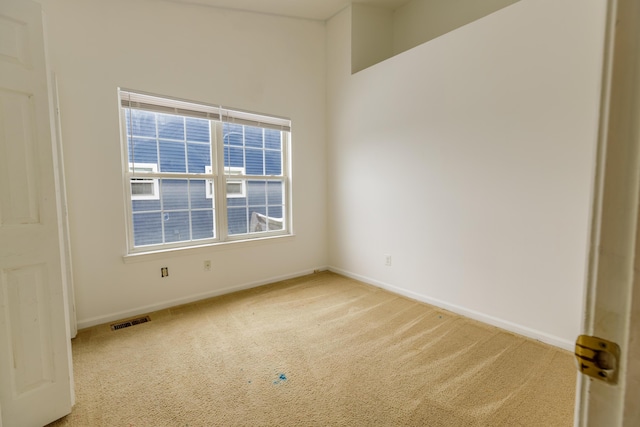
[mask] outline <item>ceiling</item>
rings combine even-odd
[[[349,0],[171,0],[177,2],[198,4],[207,6],[264,13],[324,21],[331,17],[344,8],[353,2]],[[356,0],[352,3],[360,3],[389,8],[394,9],[408,2],[408,0]]]

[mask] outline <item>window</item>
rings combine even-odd
[[[128,91],[120,90],[122,122],[125,190],[127,201],[129,252],[132,253],[286,234],[290,233],[288,155],[290,120],[244,112],[222,107],[200,104]]]

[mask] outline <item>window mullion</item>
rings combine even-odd
[[[158,187],[160,207],[161,222],[162,242],[164,244],[168,243],[166,241],[165,223],[164,218],[165,216],[163,198],[163,180],[160,178],[158,178]],[[159,135],[158,126],[158,122],[157,115],[154,114],[155,134],[156,156],[157,160],[158,170],[161,174],[162,170],[160,155]]]
[[[247,168],[248,164],[247,159],[247,150],[246,131],[246,127],[242,125],[242,137],[243,159],[243,163],[245,174],[247,173]],[[245,213],[246,229],[245,233],[249,235],[250,229],[250,223],[251,219],[249,201],[249,196],[250,195],[246,194],[245,201]],[[248,179],[244,179],[245,185],[248,185]]]
[[[163,182],[160,178],[159,180],[159,184],[160,206],[161,224],[162,238],[162,244],[166,243],[165,234],[165,223],[164,219],[165,215],[163,201],[162,193],[163,189]]]
[[[215,183],[215,215],[219,240],[223,241],[227,240],[228,230],[226,191],[225,187],[226,183],[224,175],[224,151],[223,128],[222,122],[213,122],[212,125],[216,132],[212,132],[211,139],[213,141],[212,153],[215,152],[215,161],[216,163],[214,172],[216,176]]]
[[[267,170],[266,165],[266,154],[265,129],[261,129],[262,145],[261,149],[262,159],[262,168],[263,174],[266,174]]]

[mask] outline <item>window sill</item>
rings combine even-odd
[[[134,253],[125,255],[122,258],[125,264],[149,261],[178,256],[184,256],[195,255],[229,249],[232,247],[235,249],[247,247],[259,246],[272,243],[283,242],[296,239],[294,234],[288,234],[286,235],[272,236],[260,238],[256,238],[245,240],[231,241],[212,243],[204,245],[175,248],[145,252]]]

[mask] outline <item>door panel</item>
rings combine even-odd
[[[60,252],[59,209],[56,196],[49,72],[46,68],[41,8],[38,4],[29,0],[1,0],[0,5],[0,379],[1,424],[9,426],[41,426],[70,413],[72,397],[71,384],[70,341],[67,326],[67,295],[63,280],[64,268]]]
[[[28,24],[15,19],[9,15],[2,14],[0,17],[0,55],[5,56],[4,60],[13,62],[26,68],[30,67],[30,53],[28,41]]]
[[[14,389],[18,396],[48,384],[54,380],[52,359],[48,356],[53,352],[51,341],[51,317],[49,307],[49,298],[46,265],[40,264],[3,271],[2,286],[9,309],[9,322],[8,327],[12,339],[10,351],[13,353],[15,362],[13,379],[14,383]]]
[[[28,93],[11,91],[0,87],[0,121],[3,131],[0,135],[0,174],[4,184],[0,188],[0,225],[36,224],[40,222],[39,216],[38,195],[35,187],[36,179],[29,178],[36,173],[34,153],[34,143],[33,139],[36,133],[35,126],[34,107],[31,100],[32,94]]]

